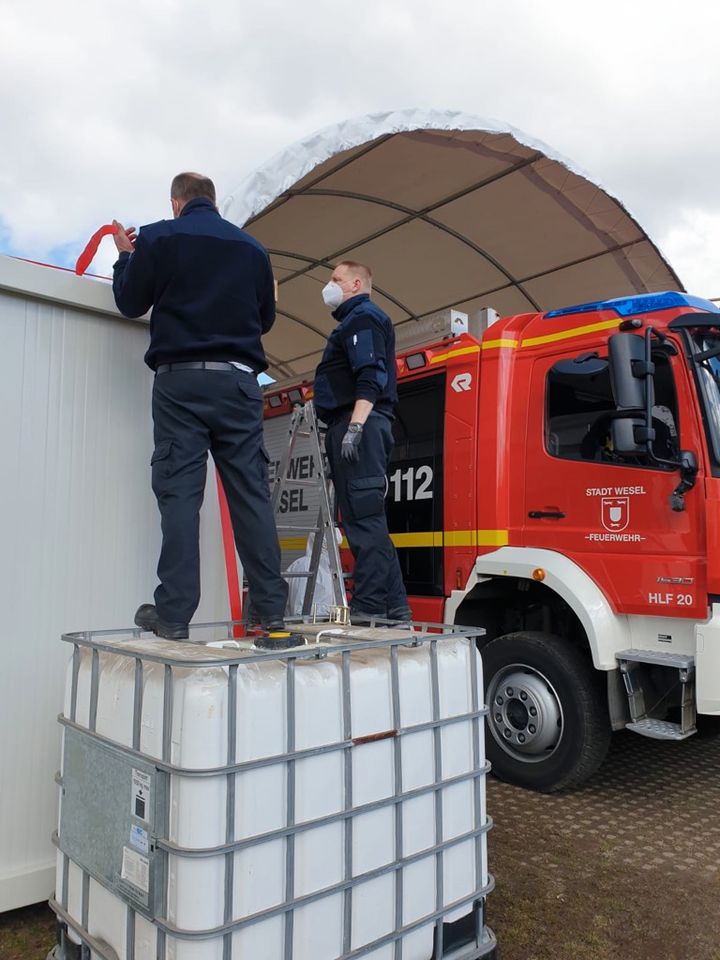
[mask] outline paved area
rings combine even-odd
[[[614,736],[608,759],[593,780],[574,793],[551,795],[530,793],[493,780],[488,787],[488,808],[497,825],[491,836],[491,867],[499,885],[490,902],[489,914],[501,947],[501,960],[671,960],[720,960],[720,739],[693,738],[683,743],[658,742],[625,733]]]
[[[489,922],[499,938],[499,960],[720,960],[720,739],[692,739],[681,744],[654,742],[627,733],[615,736],[607,762],[590,783],[574,793],[555,795],[534,794],[491,779],[488,788],[488,806],[496,825],[490,836],[491,868],[498,886],[489,903]],[[45,908],[33,908],[0,916],[0,960],[44,960],[53,939],[51,914]]]

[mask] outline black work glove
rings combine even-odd
[[[359,460],[359,448],[362,437],[363,425],[356,422],[351,422],[348,427],[341,444],[341,458],[347,462],[354,463]]]

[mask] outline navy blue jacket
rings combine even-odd
[[[150,328],[151,338],[145,361],[153,370],[161,363],[186,360],[238,361],[250,367],[257,373],[268,368],[260,337],[274,325],[275,303],[272,271],[267,252],[253,237],[222,218],[210,200],[199,198],[188,202],[177,219],[161,221],[142,227],[138,234],[133,254],[121,253],[114,266],[113,291],[118,309],[127,317],[140,317],[152,306]]]
[[[353,409],[356,399],[372,401],[377,411],[392,417],[397,398],[394,328],[388,316],[364,294],[359,294],[342,303],[332,314],[339,324],[330,335],[321,361],[316,371],[314,387],[314,402],[318,414],[326,423]]]

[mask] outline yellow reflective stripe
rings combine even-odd
[[[391,539],[396,547],[439,547],[443,546],[443,531],[431,531],[429,532],[407,533],[391,534]]]
[[[488,546],[503,546],[509,544],[508,530],[452,530],[444,532],[444,546],[449,547]]]
[[[293,537],[281,538],[279,541],[281,549],[288,551],[295,551],[300,550],[305,551],[307,544],[307,536],[301,536],[299,537]]]
[[[391,534],[391,539],[395,546],[400,548],[465,547],[490,546],[504,546],[509,543],[508,530],[448,530],[446,531],[429,531],[413,533],[401,533]],[[348,549],[347,538],[342,538],[341,548]]]
[[[604,321],[579,327],[573,328],[542,336],[527,339],[522,342],[522,347],[529,347],[542,344],[559,341],[613,328],[618,328],[621,321],[620,317],[610,321]]]
[[[509,544],[509,535],[507,530],[477,530],[477,546],[504,546]]]
[[[430,364],[441,363],[451,358],[493,349],[507,348],[512,349],[520,349],[574,338],[597,332],[619,327],[621,320],[618,318],[613,320],[594,323],[564,330],[549,334],[520,341],[515,339],[505,338],[483,341],[480,345],[460,348],[436,355],[430,358]]]
[[[429,359],[431,364],[443,362],[453,357],[478,353],[481,349],[480,345],[470,346],[451,350],[442,354],[436,354]]]
[[[483,341],[480,345],[462,348],[433,356],[430,360],[430,364],[441,363],[453,357],[476,353],[480,350],[484,351],[488,350],[505,348],[512,349],[520,349],[574,338],[618,327],[621,320],[618,318],[613,320],[589,324],[519,341],[515,339],[505,338]]]

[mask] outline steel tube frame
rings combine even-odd
[[[342,960],[353,960],[392,942],[395,960],[402,960],[404,937],[429,923],[435,926],[434,960],[443,960],[443,917],[469,904],[475,911],[475,942],[457,960],[470,960],[493,952],[495,939],[485,926],[479,905],[495,886],[491,874],[481,886],[483,838],[493,825],[489,816],[481,822],[482,781],[490,767],[480,756],[479,725],[488,710],[479,704],[477,658],[470,655],[471,709],[457,715],[441,717],[438,644],[451,639],[468,641],[471,651],[480,630],[432,625],[436,631],[370,641],[363,637],[328,647],[309,646],[289,651],[180,660],[168,655],[141,652],[106,642],[117,631],[88,632],[64,635],[62,639],[73,644],[69,717],[60,716],[60,723],[129,758],[152,763],[166,782],[159,834],[153,842],[160,855],[161,900],[167,910],[169,858],[225,858],[223,925],[203,930],[185,930],[158,916],[150,917],[157,930],[156,960],[167,958],[167,937],[183,940],[223,939],[223,960],[232,960],[232,934],[257,922],[285,915],[284,960],[292,960],[295,910],[340,893],[343,901]],[[353,749],[363,745],[363,738],[353,739],[350,669],[353,652],[387,648],[390,659],[392,729],[379,738],[393,740],[393,789],[389,796],[353,807]],[[196,769],[180,767],[172,762],[174,667],[189,669],[212,666],[227,670],[227,764],[222,767]],[[287,742],[284,754],[237,763],[237,698],[238,666],[270,659],[286,661]],[[340,660],[342,707],[342,740],[321,747],[295,750],[295,672],[297,661],[330,658]],[[182,848],[168,839],[170,783],[173,776],[195,778],[221,776],[226,778],[226,814],[225,843],[211,848]],[[240,919],[234,920],[235,856],[238,851],[277,839],[285,839],[285,902]],[[238,841],[235,837],[236,780],[239,773],[280,763],[286,770],[286,826]],[[297,898],[294,887],[295,835],[333,823],[343,823],[344,869],[341,881]],[[309,821],[295,823],[295,765],[300,760],[340,751],[343,756],[343,802],[341,811]],[[134,658],[132,748],[96,732],[102,653]],[[352,950],[353,890],[365,882],[389,875],[394,877],[394,931]],[[402,727],[399,682],[399,648],[429,645],[432,720]],[[389,807],[394,807],[394,860],[357,876],[353,874],[353,821],[358,815]],[[163,714],[161,758],[141,751],[142,716],[146,660],[163,664]],[[410,923],[403,923],[403,872],[409,865],[434,857],[436,891],[434,911]],[[445,850],[468,841],[475,844],[475,880],[473,893],[450,904],[444,903],[443,876]],[[434,796],[434,845],[405,857],[403,847],[403,803],[428,793]],[[425,731],[433,733],[433,777],[430,783],[404,792],[402,780],[402,747],[404,735]],[[81,923],[69,916],[68,899],[69,857],[63,851],[62,900],[50,902],[58,917],[80,938],[83,948],[113,960],[115,953],[87,933],[90,873],[82,868]],[[443,837],[443,791],[452,785],[471,780],[473,787],[474,828],[448,840]],[[442,771],[442,728],[457,723],[470,723],[473,736],[471,769],[445,780]],[[88,727],[78,722],[78,689],[83,647],[91,651],[90,696]],[[135,908],[127,903],[125,960],[135,960]],[[226,628],[230,639],[234,621],[204,625]],[[137,630],[122,632],[137,640]],[[56,833],[54,839],[62,851],[62,842]]]

